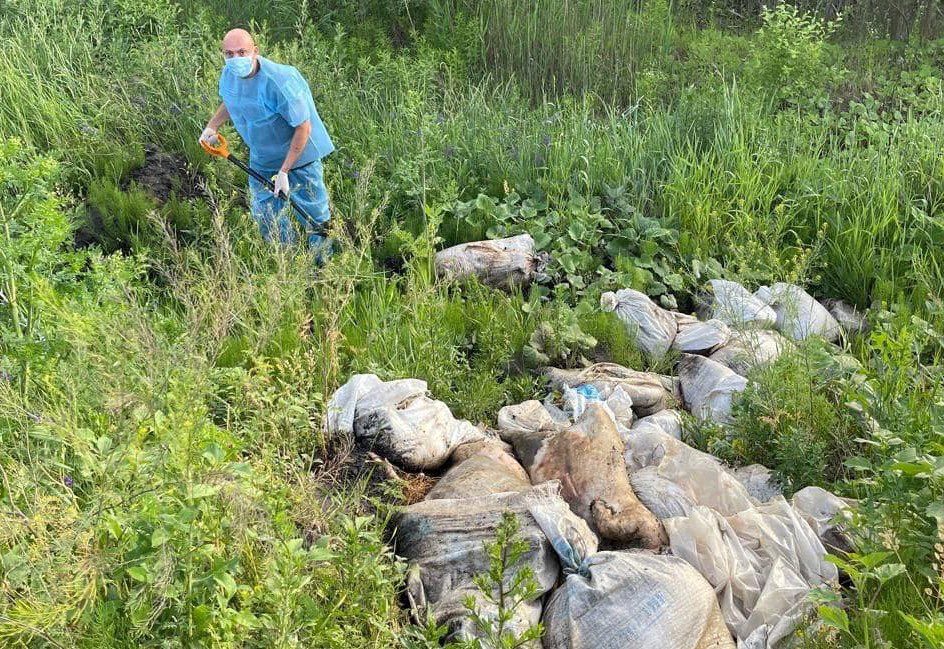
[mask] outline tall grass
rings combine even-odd
[[[181,248],[168,232],[164,260],[153,269],[173,292],[171,300],[145,280],[143,259],[69,251],[70,229],[55,194],[56,166],[7,141],[0,160],[0,180],[9,191],[0,203],[4,236],[0,249],[5,269],[4,296],[19,295],[18,308],[0,310],[4,374],[0,381],[3,579],[0,583],[0,637],[5,645],[124,646],[134,639],[174,644],[311,644],[326,646],[394,646],[402,619],[393,604],[401,570],[380,539],[385,517],[363,517],[363,484],[351,480],[344,490],[330,490],[331,469],[322,480],[313,473],[314,453],[324,449],[319,419],[325,393],[338,377],[325,369],[337,355],[321,344],[340,335],[336,329],[320,330],[318,346],[306,329],[311,257],[256,244],[243,256],[217,214],[213,243],[202,250]],[[324,312],[339,312],[350,285],[336,281],[319,293]],[[244,349],[240,364],[218,364],[226,340],[239,335]],[[363,589],[339,585],[348,581],[365,585]]]
[[[539,0],[530,3],[524,12],[519,3],[508,0],[485,0],[477,8],[483,24],[484,55],[488,68],[516,79],[537,100],[561,94],[591,92],[610,102],[630,105],[637,97],[637,76],[649,67],[659,67],[669,55],[675,28],[671,0],[651,0],[641,3],[636,0]]]
[[[941,130],[940,109],[899,125],[880,145],[850,146],[830,121],[812,123],[802,115],[770,115],[754,89],[730,82],[695,91],[679,90],[671,106],[647,105],[623,111],[592,95],[574,99],[560,86],[558,100],[531,105],[532,94],[550,78],[570,75],[588,84],[628,81],[615,59],[596,56],[594,48],[622,53],[636,63],[666,68],[668,62],[631,54],[660,51],[674,28],[658,2],[639,11],[627,4],[546,2],[525,13],[497,0],[479,7],[486,26],[485,52],[495,57],[494,70],[511,70],[517,82],[468,81],[469,65],[424,47],[393,57],[363,58],[360,42],[326,38],[316,25],[299,22],[300,38],[270,44],[267,54],[296,64],[311,81],[321,112],[341,149],[329,160],[328,177],[336,200],[344,202],[363,167],[372,163],[387,195],[384,221],[412,224],[421,214],[421,201],[448,203],[483,193],[501,196],[505,183],[522,193],[537,191],[563,201],[571,189],[600,196],[607,186],[627,186],[637,207],[679,229],[684,254],[719,258],[748,279],[791,275],[793,259],[804,250],[814,250],[821,291],[865,305],[876,299],[902,295],[919,303],[940,284],[940,170],[933,153]],[[216,50],[219,35],[168,4],[157,3],[162,22],[149,19],[156,10],[127,13],[121,31],[101,1],[81,10],[65,5],[50,13],[8,11],[2,29],[9,45],[0,90],[10,99],[0,110],[0,134],[17,134],[36,146],[60,150],[78,178],[117,176],[140,155],[140,141],[155,141],[188,151],[194,161],[205,162],[192,140],[215,103],[214,81],[220,63]],[[610,34],[623,44],[611,43],[587,24],[607,30],[619,15],[650,35],[636,38],[633,30]],[[224,190],[243,181],[229,169],[216,167],[210,177]],[[88,25],[85,39],[69,38],[73,24]],[[575,39],[562,40],[569,31],[552,26],[574,23]],[[596,96],[612,95],[616,87],[599,86]],[[36,42],[53,43],[34,52]],[[130,58],[121,49],[134,43]]]

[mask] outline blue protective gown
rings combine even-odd
[[[334,146],[316,109],[309,86],[295,67],[275,63],[260,56],[258,72],[249,78],[240,78],[224,67],[219,83],[219,94],[237,131],[250,150],[250,167],[267,177],[275,175],[283,163],[296,127],[307,120],[311,122],[311,132],[307,145],[288,174],[293,197],[317,224],[325,222],[330,218],[328,195],[324,183],[321,159],[334,151]],[[277,198],[258,181],[250,178],[251,210],[266,240],[278,240],[286,244],[294,240],[294,229],[287,213],[292,212],[306,232],[313,229],[291,209],[285,210],[285,202]],[[313,246],[321,240],[316,235],[308,237]]]

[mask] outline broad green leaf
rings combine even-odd
[[[944,644],[944,616],[938,615],[934,618],[929,620],[925,620],[919,619],[907,614],[901,613],[901,615],[911,627],[914,631],[926,644],[926,646],[932,649],[940,649]]]
[[[944,502],[940,501],[936,501],[928,505],[926,509],[926,513],[937,520],[938,524],[944,523]]]
[[[236,582],[230,573],[226,572],[213,575],[214,580],[224,591],[230,598],[236,591],[238,587]]]
[[[824,605],[819,607],[818,610],[820,617],[828,626],[848,632],[849,632],[849,621],[846,612],[839,608]]]
[[[546,249],[548,245],[552,242],[552,238],[546,231],[542,230],[538,232],[531,232],[532,236],[535,242],[535,248],[540,251]]]
[[[201,630],[205,630],[208,626],[211,620],[211,610],[206,604],[202,604],[191,609],[191,619],[196,629]]]
[[[879,565],[892,555],[892,552],[884,551],[877,552],[873,552],[865,555],[853,555],[853,561],[857,562],[867,568],[872,569]]]
[[[318,562],[327,562],[334,559],[338,556],[328,548],[320,547],[312,547],[309,551],[308,556],[311,561]]]
[[[169,540],[170,536],[166,528],[160,527],[152,531],[151,540],[151,546],[155,548],[163,545]]]
[[[219,463],[224,459],[225,455],[223,450],[217,443],[210,443],[205,449],[202,454],[202,457],[212,463]]]
[[[234,617],[235,621],[240,625],[252,629],[258,627],[260,623],[257,617],[251,612],[247,610],[240,610]]]
[[[485,194],[481,193],[477,197],[474,202],[476,208],[485,211],[490,211],[493,206],[497,204],[497,200]]]
[[[147,570],[142,566],[138,565],[130,567],[125,570],[126,574],[136,581],[143,583],[150,583],[150,576]]]
[[[107,528],[110,535],[116,540],[120,539],[123,533],[122,527],[117,519],[113,516],[105,517],[105,524]]]
[[[894,471],[899,471],[904,475],[910,477],[915,477],[923,475],[928,476],[932,472],[934,467],[930,463],[924,462],[893,462],[888,468]]]
[[[843,464],[848,468],[865,471],[872,469],[872,465],[867,458],[859,456],[855,456],[845,460]]]
[[[906,565],[899,563],[882,564],[874,570],[874,574],[879,580],[883,584],[893,578],[906,572]]]
[[[220,488],[218,485],[213,485],[202,483],[192,485],[188,497],[192,499],[196,499],[208,497],[216,494]]]

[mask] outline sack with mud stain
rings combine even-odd
[[[513,445],[517,454],[528,471],[533,484],[554,480],[561,480],[562,495],[574,512],[590,524],[591,528],[603,538],[624,546],[636,541],[648,548],[660,548],[666,540],[662,526],[653,514],[638,501],[629,482],[622,457],[623,444],[610,415],[600,402],[591,402],[577,422],[570,427],[533,431],[514,429],[501,431],[502,437]]]
[[[451,279],[465,279],[473,276],[479,278],[484,284],[495,287],[509,289],[526,287],[539,278],[547,264],[548,258],[547,253],[536,253],[534,241],[530,235],[524,234],[507,238],[473,242],[461,244],[437,252],[435,256],[435,268],[438,276]]]
[[[657,555],[643,551],[607,551],[595,553],[583,547],[575,547],[562,532],[557,517],[540,505],[531,506],[531,514],[544,531],[560,558],[566,577],[547,603],[544,617],[545,633],[543,640],[543,649],[735,649],[734,644],[724,622],[712,588],[702,576],[684,561],[672,556]]]
[[[480,613],[493,618],[496,612],[481,595],[473,580],[474,576],[488,572],[490,560],[484,545],[493,541],[504,511],[511,511],[518,517],[520,528],[518,535],[529,546],[519,565],[532,568],[540,592],[535,600],[517,603],[508,626],[517,636],[540,621],[542,607],[542,595],[553,588],[560,576],[560,565],[548,539],[529,512],[530,507],[537,505],[550,512],[573,545],[595,552],[598,541],[584,522],[572,513],[558,495],[559,483],[549,482],[521,492],[496,494],[459,500],[449,499],[428,500],[406,507],[395,519],[395,553],[409,560],[407,590],[415,618],[423,622],[429,613],[437,624],[450,628],[450,640],[469,640],[482,635],[470,618],[464,601],[470,596],[476,600]]]
[[[498,493],[523,491],[529,489],[531,485],[528,474],[512,455],[508,446],[499,440],[488,439],[469,442],[461,445],[453,453],[451,460],[453,465],[426,496],[426,500],[439,499],[457,499],[475,497]]]
[[[347,383],[336,391],[328,403],[325,426],[328,435],[354,435],[357,441],[392,462],[410,471],[425,471],[441,467],[455,448],[466,442],[486,438],[485,433],[467,421],[455,419],[445,403],[429,398],[426,381],[414,379],[404,379],[385,382],[371,374],[353,375]]]

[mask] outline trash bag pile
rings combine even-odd
[[[725,424],[753,366],[770,362],[798,341],[814,335],[834,340],[865,329],[861,316],[843,305],[821,305],[796,286],[780,283],[751,293],[737,283],[716,280],[706,321],[664,310],[642,294],[628,289],[603,295],[600,305],[631,327],[640,350],[653,357],[677,349],[681,354],[674,376],[637,371],[607,362],[576,370],[545,368],[551,392],[543,401],[533,400],[501,408],[494,429],[454,418],[448,407],[428,394],[425,382],[414,379],[384,381],[373,375],[355,375],[330,398],[325,426],[328,435],[346,435],[405,471],[435,471],[440,478],[422,501],[402,508],[393,520],[394,550],[408,561],[406,598],[416,619],[446,626],[453,641],[485,637],[466,607],[470,597],[485,618],[498,614],[472,580],[489,569],[485,543],[491,541],[505,511],[515,512],[528,550],[521,561],[532,569],[540,592],[530,601],[515,602],[509,628],[520,632],[542,621],[544,649],[638,648],[701,649],[777,649],[809,612],[808,595],[813,588],[836,585],[838,572],[825,555],[854,548],[842,524],[856,504],[813,486],[799,491],[788,502],[767,469],[758,465],[733,468],[681,441],[684,416]]]

